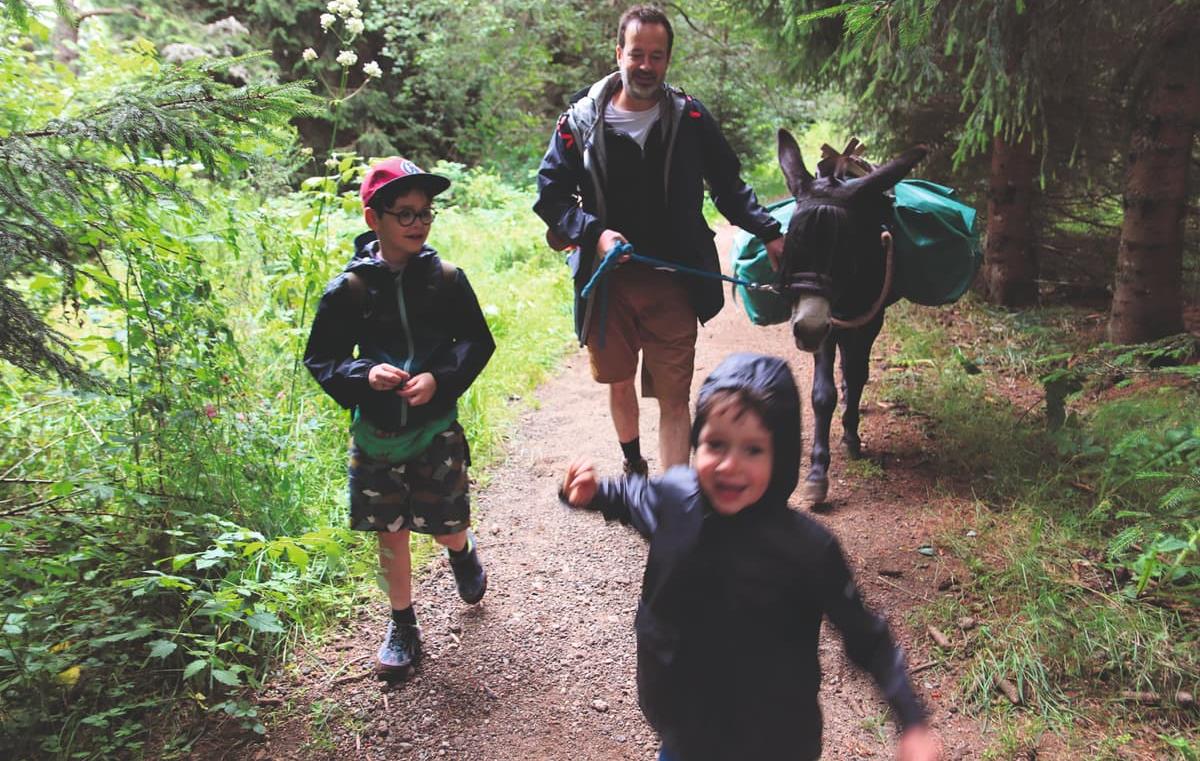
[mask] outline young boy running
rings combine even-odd
[[[629,523],[651,541],[637,618],[639,704],[663,742],[659,761],[739,761],[747,759],[806,761],[821,756],[818,641],[821,618],[826,615],[842,633],[848,656],[873,676],[902,728],[896,756],[905,761],[936,759],[939,745],[910,686],[903,656],[892,641],[887,624],[864,608],[836,538],[818,523],[786,506],[798,480],[801,444],[799,396],[788,365],[779,358],[742,353],[725,359],[705,380],[699,395],[691,438],[695,468],[676,467],[655,480],[638,476],[598,481],[591,464],[576,461],[567,470],[562,496],[569,504],[601,511],[607,519]]]
[[[393,612],[377,657],[382,675],[404,675],[418,660],[422,648],[412,602],[409,531],[431,534],[446,550],[461,599],[473,605],[485,594],[487,578],[479,560],[470,526],[467,468],[470,462],[467,441],[457,419],[457,401],[486,365],[496,345],[464,272],[442,261],[426,243],[435,214],[431,200],[451,185],[447,178],[427,173],[403,158],[389,158],[370,167],[360,189],[365,221],[370,231],[356,237],[354,257],[328,286],[319,303],[305,354],[305,364],[328,395],[352,412],[349,478],[351,524],[354,529],[378,532],[380,565]]]

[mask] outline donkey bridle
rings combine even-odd
[[[881,233],[881,241],[885,250],[885,268],[884,279],[880,293],[869,310],[861,315],[850,320],[842,320],[831,316],[830,320],[833,327],[844,329],[853,329],[861,327],[873,321],[880,313],[891,289],[894,266],[893,240],[889,231],[885,230]],[[832,302],[832,278],[824,273],[810,272],[798,272],[784,278],[779,287],[781,294],[808,294],[820,296]]]

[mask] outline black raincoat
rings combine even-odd
[[[819,675],[818,638],[823,615],[841,631],[849,658],[872,674],[903,728],[922,721],[924,715],[909,682],[903,655],[893,642],[885,622],[865,609],[836,538],[820,524],[786,506],[798,480],[801,451],[800,399],[788,365],[779,358],[740,353],[724,360],[702,384],[698,408],[708,395],[721,388],[750,387],[766,399],[766,424],[773,436],[774,456],[770,485],[761,500],[734,515],[723,516],[710,509],[693,469],[676,466],[661,478],[604,479],[590,508],[633,526],[651,541],[636,620],[639,702],[646,717],[668,747],[684,761],[809,760],[820,756],[822,723],[818,700]],[[693,431],[693,446],[704,421],[698,418]]]
[[[459,268],[446,268],[433,248],[426,246],[396,273],[374,255],[378,243],[374,232],[365,233],[355,239],[355,254],[342,273],[329,283],[318,305],[303,362],[324,390],[343,408],[356,408],[376,428],[396,432],[446,416],[486,365],[496,346],[467,277]],[[437,384],[433,398],[425,404],[413,407],[393,390],[377,391],[370,388],[368,378],[371,367],[385,362],[414,374],[431,372]],[[354,272],[362,281],[364,288],[356,293],[347,274]]]

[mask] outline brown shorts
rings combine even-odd
[[[687,399],[690,393],[697,335],[697,318],[677,275],[636,263],[627,263],[615,269],[609,276],[603,347],[600,344],[600,301],[594,311],[587,341],[593,378],[600,383],[620,382],[633,378],[637,370],[638,352],[642,352],[643,396],[665,399]]]

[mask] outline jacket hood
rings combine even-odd
[[[344,268],[345,272],[377,269],[381,272],[391,273],[392,269],[388,265],[376,256],[379,246],[377,234],[373,231],[367,230],[354,238],[354,254]],[[429,257],[437,252],[426,243],[422,248],[410,261],[424,260],[431,261]]]
[[[799,393],[789,366],[782,358],[750,353],[737,353],[725,358],[704,380],[697,398],[697,414],[692,428],[691,441],[693,449],[697,446],[700,431],[706,421],[703,411],[707,399],[718,390],[747,389],[761,400],[765,408],[765,424],[771,434],[774,452],[770,483],[759,504],[784,504],[798,485],[802,444],[802,417]]]

